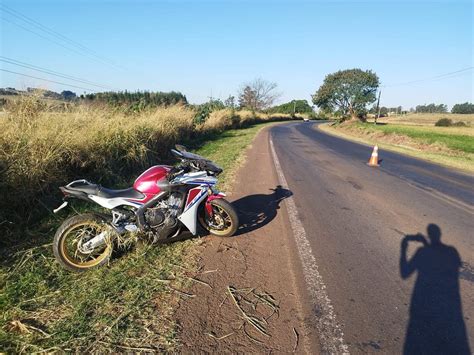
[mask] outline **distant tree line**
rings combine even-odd
[[[307,100],[292,100],[292,101],[276,106],[272,107],[266,111],[269,113],[273,113],[292,114],[303,114],[301,113],[311,114],[314,112],[312,107],[309,104]]]
[[[451,112],[457,114],[474,114],[474,104],[466,102],[466,103],[459,104],[455,104],[452,109]]]
[[[433,104],[423,105],[417,105],[415,109],[416,114],[417,113],[444,113],[448,112],[447,105],[443,104],[439,104],[439,105],[432,103]]]
[[[405,114],[408,112],[403,110],[402,106],[392,107],[388,107],[382,106],[378,109],[376,105],[374,105],[369,109],[368,113],[376,115],[380,112],[380,117],[384,117],[394,113],[395,114]]]
[[[14,88],[9,87],[5,88],[0,88],[0,95],[11,96],[19,95],[24,94],[34,94],[44,98],[53,99],[59,100],[72,101],[77,99],[77,95],[73,92],[68,90],[63,91],[59,93],[52,91],[29,87],[24,91],[18,90]]]
[[[182,104],[186,105],[188,103],[185,95],[179,92],[171,91],[173,92],[160,92],[138,91],[134,92],[125,91],[121,92],[103,92],[81,95],[81,99],[87,101],[103,103],[106,103],[113,106],[129,106],[130,109],[139,111],[147,107],[166,106],[177,104]]]

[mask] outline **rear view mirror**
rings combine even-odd
[[[176,144],[175,147],[178,151],[183,152],[187,152],[186,146],[185,148],[183,145]]]

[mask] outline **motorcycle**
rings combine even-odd
[[[64,196],[64,203],[53,212],[56,213],[65,207],[72,198],[95,203],[111,212],[107,215],[96,213],[85,213],[73,216],[65,220],[55,233],[53,245],[54,254],[59,264],[72,271],[81,272],[106,264],[109,260],[113,250],[115,240],[130,233],[141,233],[152,236],[154,242],[172,240],[187,230],[193,235],[197,235],[200,226],[215,236],[230,237],[235,233],[239,225],[237,213],[229,202],[224,199],[225,194],[216,190],[217,176],[223,171],[220,167],[208,159],[187,151],[185,147],[178,145],[170,152],[181,161],[177,166],[156,165],[143,172],[135,181],[132,187],[120,190],[112,190],[84,180],[76,180],[60,188]]]

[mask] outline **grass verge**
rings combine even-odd
[[[320,129],[328,133],[351,140],[372,145],[377,144],[384,149],[393,151],[419,158],[450,167],[456,168],[468,172],[474,172],[474,132],[472,128],[453,128],[399,125],[392,124],[382,125],[375,125],[368,123],[346,123],[333,125],[327,124],[318,126]]]
[[[61,221],[59,217],[51,217],[42,221],[29,237],[36,240],[36,246],[21,250],[3,250],[0,271],[0,351],[11,352],[111,352],[172,351],[177,348],[176,325],[172,314],[180,298],[195,297],[186,291],[192,280],[191,274],[196,273],[196,244],[200,243],[199,238],[156,246],[139,245],[122,255],[115,255],[108,266],[82,274],[72,274],[62,269],[54,259],[50,243],[55,230]],[[228,188],[245,150],[265,123],[242,129],[229,130],[213,136],[211,140],[197,142],[195,151],[215,161],[225,169],[221,177],[221,186]]]

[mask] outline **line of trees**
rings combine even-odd
[[[447,105],[443,104],[438,104],[430,103],[432,104],[418,105],[416,106],[415,111],[417,113],[444,113],[448,112]]]
[[[380,111],[380,116],[383,117],[393,113],[398,114],[405,114],[408,112],[403,110],[402,106],[393,107],[389,107],[381,106],[378,110],[377,105],[373,105],[369,110],[368,113],[373,114],[378,114]]]
[[[307,100],[292,100],[292,101],[276,106],[270,108],[266,111],[270,113],[295,114],[310,114],[314,113],[312,106],[310,106]]]
[[[455,104],[452,109],[451,112],[457,114],[474,114],[474,104],[466,102],[465,103],[459,104]]]
[[[82,100],[93,102],[106,103],[115,106],[123,106],[127,105],[136,106],[137,111],[147,107],[166,106],[177,104],[181,104],[185,105],[188,103],[185,95],[180,92],[160,92],[138,91],[134,92],[125,91],[121,92],[105,92],[93,93],[79,96]]]
[[[0,95],[9,96],[15,96],[25,94],[34,94],[44,98],[50,99],[70,101],[73,101],[77,99],[77,94],[69,90],[65,90],[60,93],[53,91],[29,87],[24,91],[18,90],[14,88],[8,87],[6,88],[0,88]]]

